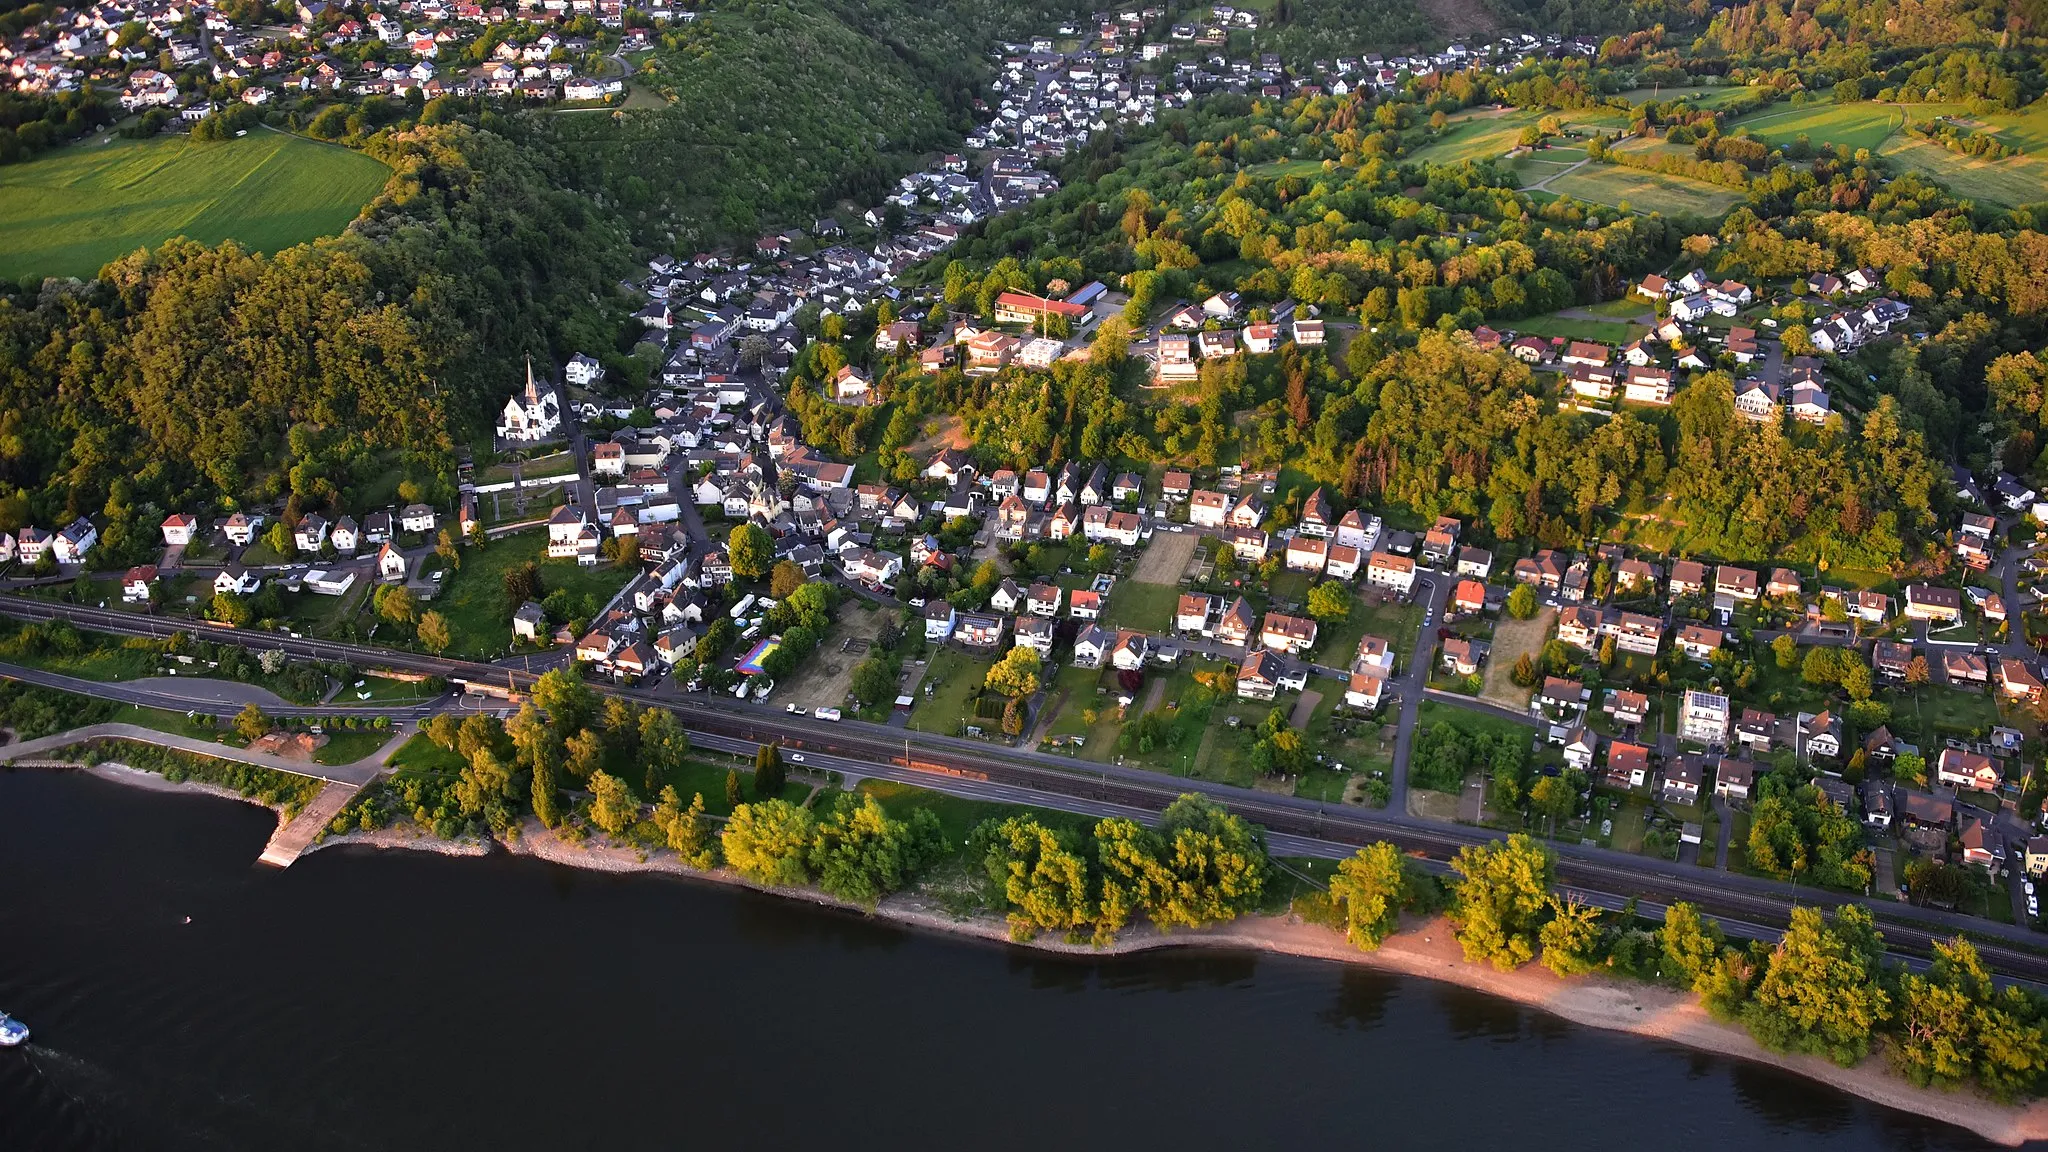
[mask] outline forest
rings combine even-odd
[[[449,123],[378,137],[370,148],[396,171],[384,191],[346,233],[267,256],[176,241],[117,260],[90,283],[51,281],[0,294],[0,531],[87,515],[102,519],[106,564],[151,554],[162,514],[232,509],[248,502],[290,498],[294,510],[349,508],[397,474],[425,498],[453,498],[453,445],[474,430],[519,378],[522,352],[549,363],[562,347],[584,346],[610,322],[601,307],[624,268],[624,236],[583,197],[560,190],[545,158],[488,131]]]

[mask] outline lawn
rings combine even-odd
[[[353,731],[344,730],[326,732],[327,741],[314,751],[313,760],[322,765],[338,765],[351,764],[375,753],[393,735],[387,730],[373,730]]]
[[[1091,829],[1095,822],[1092,818],[1055,810],[968,799],[892,781],[865,780],[857,788],[858,793],[873,796],[893,818],[907,819],[918,809],[930,810],[939,818],[942,834],[951,852],[959,851],[977,826],[988,819],[1004,819],[1017,815],[1027,815],[1052,828]]]
[[[545,532],[534,530],[500,538],[481,548],[467,547],[462,550],[463,566],[446,577],[441,593],[428,607],[447,618],[453,642],[447,654],[470,658],[502,654],[511,647],[510,619],[517,605],[507,603],[503,583],[504,573],[529,560],[538,564],[544,595],[566,590],[580,615],[593,616],[632,577],[634,568],[607,563],[590,566],[545,557]]]
[[[1619,207],[1625,203],[1633,211],[1680,215],[1715,216],[1726,212],[1743,200],[1743,192],[1688,178],[1616,165],[1590,164],[1566,175],[1559,176],[1545,186],[1550,191],[1594,203]]]
[[[92,277],[109,260],[180,235],[211,245],[232,238],[248,248],[271,252],[342,229],[384,185],[392,173],[383,164],[360,153],[260,128],[237,140],[198,144],[179,136],[136,141],[108,137],[60,149],[32,161],[0,168],[0,218],[9,222],[0,239],[0,275],[12,280],[29,274]]]
[[[1440,722],[1447,722],[1462,730],[1493,735],[1510,735],[1525,739],[1533,739],[1537,729],[1491,714],[1457,707],[1432,699],[1426,699],[1418,706],[1417,729],[1426,729]]]
[[[1146,583],[1128,579],[1119,581],[1112,587],[1103,616],[1104,625],[1163,634],[1171,631],[1181,589],[1174,585]]]
[[[941,649],[933,655],[919,690],[920,699],[915,704],[908,725],[914,730],[936,734],[957,735],[961,733],[963,721],[969,716],[971,700],[981,687],[993,659],[972,657],[953,649]]]
[[[1412,653],[1422,612],[1419,604],[1391,601],[1378,605],[1368,605],[1363,598],[1355,596],[1352,610],[1344,620],[1333,624],[1318,626],[1318,642],[1312,654],[1319,663],[1346,668],[1355,654],[1360,638],[1368,634],[1378,636],[1388,641],[1400,661],[1406,661]]]
[[[1648,331],[1648,326],[1617,321],[1576,319],[1552,315],[1515,319],[1510,326],[1516,334],[1592,341],[1616,345],[1624,344]]]

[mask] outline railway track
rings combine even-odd
[[[933,777],[985,781],[1044,794],[1156,813],[1188,791],[1205,793],[1276,835],[1338,847],[1388,840],[1406,852],[1443,863],[1464,847],[1505,839],[1497,830],[1429,822],[1396,813],[1344,807],[1109,764],[1094,764],[956,738],[912,733],[856,721],[826,722],[717,697],[676,699],[617,685],[592,684],[594,691],[675,712],[692,734],[783,745],[858,762],[888,764]],[[1700,870],[1694,877],[1674,864],[1599,848],[1557,844],[1557,873],[1562,884],[1621,899],[1632,896],[1656,904],[1688,901],[1715,915],[1781,928],[1795,905],[1835,906],[1859,902],[1877,914],[1889,943],[1903,951],[1922,954],[1960,932],[1971,936],[1987,962],[2009,975],[2048,985],[2048,942],[2026,930],[1886,901],[1793,886],[1736,874]],[[211,627],[129,613],[0,594],[0,615],[26,620],[66,620],[78,626],[120,634],[163,637],[182,632],[255,650],[278,649],[297,656],[441,676],[452,681],[518,692],[530,688],[539,674],[477,662],[275,633]]]

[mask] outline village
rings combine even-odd
[[[1354,506],[1268,471],[1072,459],[984,471],[968,444],[928,445],[914,475],[876,476],[834,445],[806,443],[783,389],[817,319],[887,310],[869,345],[822,382],[828,401],[854,409],[887,401],[885,370],[1012,377],[1080,358],[1129,296],[1103,281],[1000,292],[979,315],[897,280],[984,220],[1059,190],[1052,163],[1113,124],[1143,124],[1214,91],[1283,97],[1393,87],[1407,78],[1596,51],[1592,41],[1526,34],[1425,55],[1300,62],[1240,51],[1259,14],[1218,6],[1182,16],[1157,8],[1114,13],[1002,51],[985,123],[862,213],[761,234],[751,249],[653,256],[637,281],[643,344],[661,364],[648,383],[613,380],[594,355],[530,366],[499,412],[486,464],[465,468],[452,500],[403,499],[328,519],[271,508],[165,518],[161,560],[94,582],[92,519],[0,536],[0,560],[24,587],[106,586],[106,602],[233,627],[264,619],[307,634],[425,644],[421,610],[443,618],[437,649],[529,670],[559,666],[672,694],[703,693],[1290,792],[1323,800],[1521,830],[1479,758],[1448,782],[1412,773],[1419,747],[1465,727],[1527,744],[1529,773],[1570,785],[1549,832],[1703,868],[1747,870],[1758,773],[1780,763],[1813,773],[1818,797],[1854,827],[1872,892],[1903,895],[1914,860],[1979,868],[1976,912],[2026,923],[2039,916],[2031,879],[2048,870],[2039,803],[2020,805],[2040,758],[2041,665],[2026,624],[2048,504],[2011,475],[1956,475],[1955,576],[1938,580],[1725,564],[1603,540],[1508,555],[1471,545],[1459,520]],[[24,91],[123,78],[127,107],[212,108],[120,40],[139,21],[192,74],[234,84],[251,105],[277,90],[601,100],[620,94],[592,38],[545,33],[465,72],[445,63],[491,24],[591,17],[616,40],[625,15],[616,0],[556,0],[515,10],[407,1],[360,17],[305,2],[290,29],[243,29],[207,7],[99,5],[29,29],[3,55]],[[1912,316],[1876,269],[1853,268],[1768,288],[1680,273],[1646,276],[1599,320],[1646,316],[1649,334],[1624,343],[1479,325],[1461,338],[1528,363],[1558,405],[1596,414],[1667,405],[1703,373],[1729,372],[1739,417],[1823,427],[1839,413],[1820,360],[1890,335]],[[1359,325],[1286,299],[1260,304],[1227,289],[1156,308],[1128,333],[1149,387],[1170,395],[1215,361],[1344,344]],[[778,574],[833,590],[830,624],[793,643]],[[1016,649],[1030,652],[1036,673],[1006,700],[985,686]],[[390,47],[352,71],[332,53],[367,37]],[[1797,347],[1773,330],[1787,302],[1811,317]],[[512,575],[531,561],[534,594],[511,604]],[[1186,721],[1188,739],[1159,740],[1154,729]],[[742,532],[767,552],[736,557]],[[695,14],[655,7],[655,24]]]
[[[540,585],[583,590],[581,602],[534,598],[484,620],[451,604],[453,649],[531,669],[573,661],[589,674],[678,694],[702,692],[1119,762],[1152,763],[1122,732],[1174,711],[1198,684],[1217,702],[1201,733],[1156,767],[1267,785],[1273,712],[1311,750],[1270,782],[1301,794],[1481,823],[1488,821],[1484,770],[1438,793],[1396,774],[1397,746],[1469,720],[1528,740],[1536,772],[1574,782],[1572,820],[1590,840],[1714,868],[1742,867],[1754,779],[1782,759],[1816,772],[1818,793],[1863,829],[1879,891],[1896,891],[1911,860],[1944,859],[2014,878],[2009,915],[2033,916],[2032,882],[2048,865],[2039,812],[2016,808],[2038,754],[2042,669],[2022,621],[2048,559],[2035,555],[2032,526],[2048,520],[2048,504],[2010,476],[1957,477],[1957,499],[1973,506],[1952,532],[1958,580],[1907,582],[1705,562],[1607,543],[1507,556],[1468,544],[1458,519],[1411,524],[1396,509],[1341,508],[1326,489],[1284,492],[1278,472],[1142,468],[1079,459],[984,472],[960,446],[931,451],[912,481],[869,481],[803,437],[780,392],[776,356],[744,358],[695,329],[648,393],[610,400],[602,366],[579,355],[555,374],[536,364],[504,405],[494,433],[505,464],[471,474],[448,508],[413,503],[282,525],[274,511],[164,520],[162,560],[124,573],[117,596],[138,611],[204,614],[272,587],[299,628],[370,616],[377,588],[399,588],[426,610],[450,593],[498,598],[465,569],[541,564]],[[950,320],[936,339],[912,321],[878,327],[875,354],[923,370],[1042,366],[1085,345],[1033,334],[1056,311],[1079,341],[1115,295],[1092,283],[1058,300],[1016,293],[999,298],[992,325]],[[1677,347],[1740,363],[1735,329],[1685,326],[1626,348],[1475,332],[1558,376],[1558,402],[1609,401],[1623,369]],[[1169,371],[1190,344],[1210,355],[1262,355],[1327,339],[1323,324],[1282,307],[1238,330],[1243,301],[1222,295],[1164,309],[1152,371]],[[97,530],[86,520],[0,537],[0,557],[54,585],[88,568]],[[845,601],[809,651],[783,654],[767,575],[785,569]],[[1796,365],[1736,391],[1748,419],[1825,419],[1827,399]],[[711,266],[758,315],[795,343],[769,280]],[[1014,649],[1030,650],[1038,676],[1014,708],[981,685]],[[1882,298],[1837,309],[1826,325],[1857,341],[1904,314]],[[1692,284],[1643,283],[1640,293],[1746,304],[1743,286]],[[889,689],[861,697],[853,666],[888,649]],[[850,366],[833,382],[838,403],[869,403],[873,378]],[[750,525],[769,549],[736,569],[734,537]],[[689,272],[664,264],[650,277],[687,285]]]

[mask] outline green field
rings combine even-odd
[[[1410,158],[1418,162],[1444,164],[1500,158],[1517,146],[1522,129],[1536,124],[1547,114],[1534,110],[1513,110],[1501,113],[1479,113],[1453,119],[1438,139],[1414,150]],[[1585,109],[1552,113],[1567,127],[1613,129],[1625,125],[1623,114],[1610,109]],[[1583,157],[1580,149],[1569,140],[1552,140],[1552,154],[1562,159],[1568,152],[1572,161]]]
[[[1546,186],[1549,191],[1594,203],[1618,207],[1625,202],[1634,211],[1709,216],[1725,213],[1743,200],[1743,193],[1693,179],[1613,165],[1588,165],[1566,175],[1555,178]]]
[[[1748,87],[1740,85],[1713,87],[1694,82],[1693,84],[1667,87],[1631,89],[1617,94],[1634,106],[1652,101],[1667,102],[1683,98],[1695,108],[1714,108],[1750,91]]]
[[[2048,161],[2029,154],[1995,161],[1970,158],[1949,151],[1940,145],[1902,134],[1886,144],[1881,153],[1892,161],[1925,174],[1959,196],[1996,205],[2013,206],[2048,200]]]
[[[197,144],[179,137],[134,141],[110,137],[61,149],[33,161],[0,168],[0,216],[8,225],[0,234],[0,275],[11,279],[32,274],[91,277],[108,262],[139,247],[152,246],[179,235],[210,244],[231,238],[250,248],[271,252],[342,229],[385,184],[391,171],[363,154],[260,128],[237,140]]]
[[[1747,129],[1752,136],[1774,145],[1790,143],[1802,134],[1815,143],[1875,150],[1904,125],[1906,116],[1899,108],[1870,102],[1836,104],[1829,102],[1786,108],[1774,107],[1733,121],[1730,130]]]

